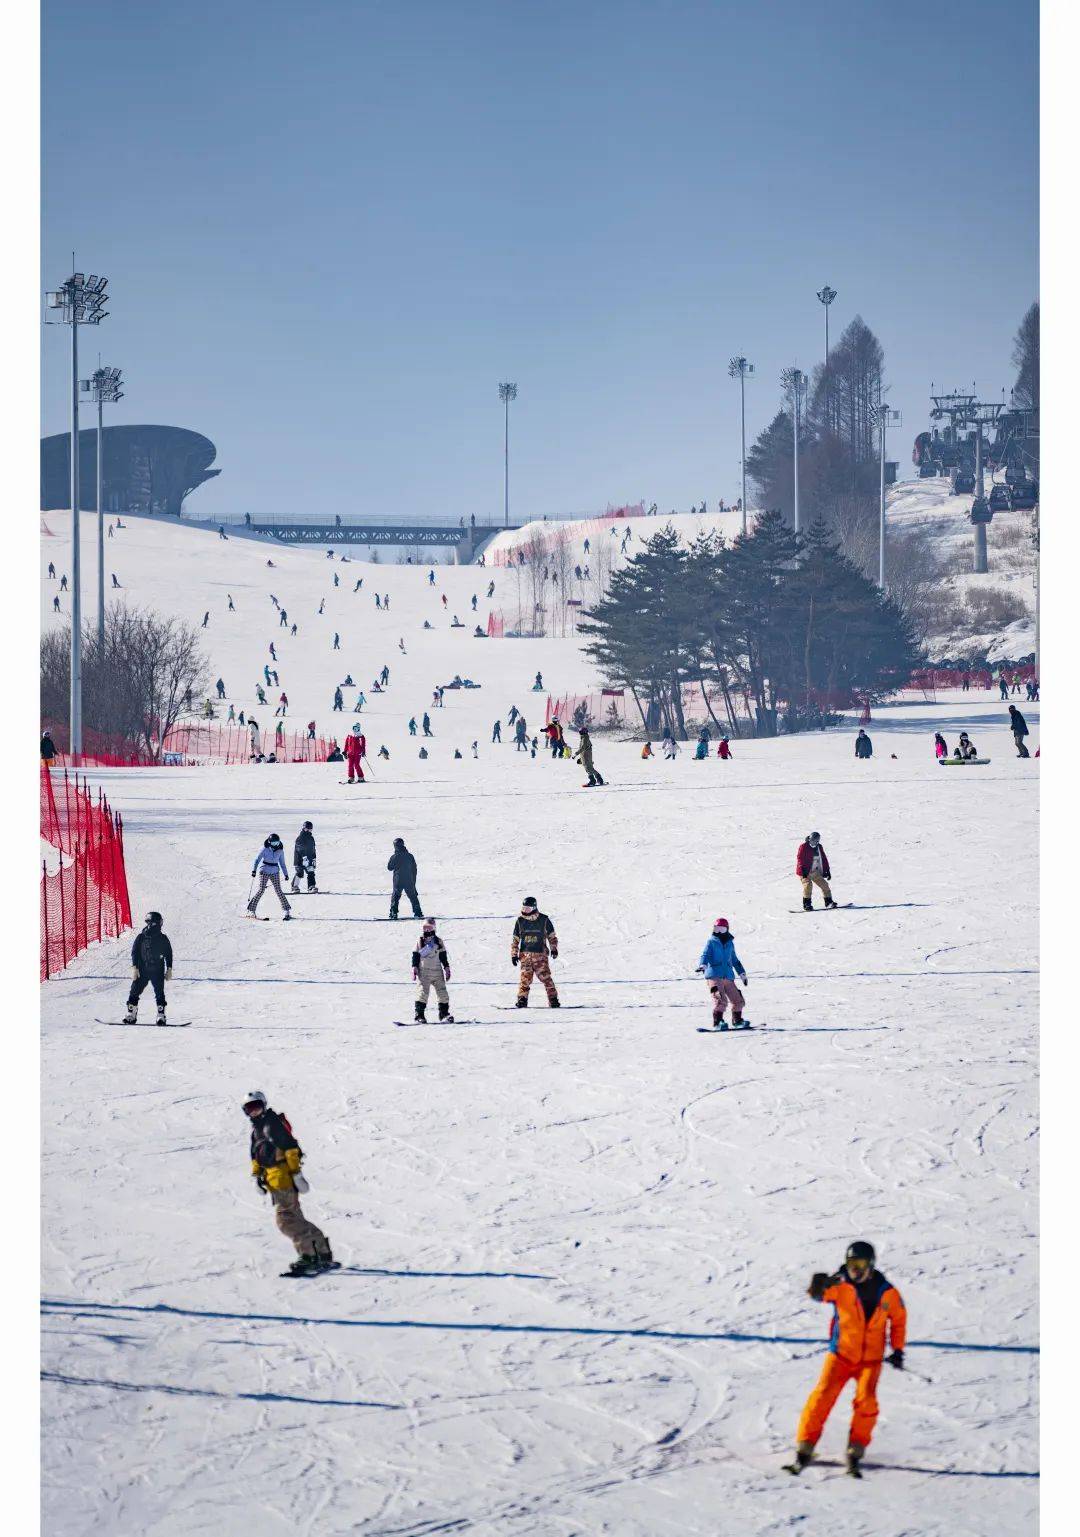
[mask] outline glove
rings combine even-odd
[[[827,1274],[818,1272],[813,1274],[807,1294],[814,1300],[819,1301],[823,1299],[826,1290],[832,1278]]]
[[[558,950],[557,946],[550,946],[550,955],[552,959],[558,958]]]
[[[131,975],[133,980],[138,979],[139,975],[138,967],[132,966],[131,971]]]
[[[903,1370],[904,1364],[904,1353],[903,1349],[896,1349],[886,1358],[889,1364],[897,1370]]]
[[[741,984],[744,988],[748,983],[748,978],[746,974],[742,974],[740,980],[741,980]]]
[[[445,974],[445,980],[447,981],[451,980],[451,973],[450,969],[446,969]]]
[[[518,966],[519,957],[515,955],[511,955],[511,965]]]
[[[703,975],[704,973],[704,966],[699,965],[695,969],[695,973]]]
[[[165,972],[165,981],[172,981],[173,972],[171,967],[168,967]]]
[[[417,982],[419,981],[419,973],[417,969],[413,967],[412,976],[413,980]]]

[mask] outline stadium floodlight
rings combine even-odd
[[[837,296],[837,291],[826,283],[821,290],[817,291],[817,297],[824,307],[825,313],[825,351],[824,360],[825,364],[826,424],[827,429],[831,431],[831,386],[829,376],[829,308]]]
[[[103,404],[118,402],[122,397],[120,368],[99,366],[93,375],[79,384],[83,392],[90,394],[97,406],[96,477],[97,540],[98,550],[98,639],[100,648],[104,646],[105,607],[103,487]]]
[[[108,316],[104,308],[107,278],[92,274],[89,287],[84,272],[74,271],[58,289],[46,293],[48,308],[56,314],[47,324],[65,324],[71,328],[71,395],[70,492],[72,527],[70,704],[70,751],[77,764],[83,746],[81,655],[82,623],[79,456],[79,416],[78,331],[81,324],[98,324]],[[99,436],[99,477],[100,473],[100,440]]]
[[[508,503],[508,437],[509,403],[517,398],[517,385],[513,382],[501,382],[499,386],[499,398],[504,404],[504,527],[509,528]]]
[[[741,472],[742,488],[741,501],[742,523],[742,534],[746,536],[747,528],[746,458],[745,407],[745,382],[747,375],[752,376],[755,371],[754,365],[741,355],[736,355],[729,360],[728,373],[730,377],[739,379],[740,385],[741,417]]]
[[[781,374],[781,381],[792,404],[793,434],[793,524],[796,535],[800,532],[799,487],[799,428],[800,416],[808,385],[807,375],[798,367],[792,366],[784,369]]]

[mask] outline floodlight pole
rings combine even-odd
[[[740,355],[729,359],[728,372],[730,378],[738,377],[740,385],[741,425],[741,487],[742,535],[746,537],[747,531],[746,455],[745,408],[745,379],[748,373],[752,373],[754,365],[749,363],[745,356]]]
[[[71,313],[71,414],[70,485],[72,532],[72,601],[70,667],[70,752],[75,759],[82,753],[81,555],[79,511],[79,390],[78,365],[78,305],[73,303]]]
[[[974,574],[987,574],[988,568],[986,524],[982,520],[974,524]],[[984,495],[984,474],[982,456],[982,421],[976,412],[975,426],[976,432],[976,476],[975,501],[981,503]]]
[[[792,403],[793,437],[793,518],[794,532],[798,535],[800,531],[799,486],[799,419],[802,399],[806,388],[806,375],[797,366],[783,369],[781,380],[788,392]]]
[[[103,516],[103,412],[104,396],[100,386],[97,391],[96,493],[98,561],[98,629],[99,658],[104,655],[105,623],[104,533]]]
[[[879,510],[879,578],[878,583],[881,593],[885,592],[885,446],[886,438],[886,410],[879,407],[880,457]]]
[[[517,397],[517,384],[512,382],[505,382],[499,384],[499,394],[504,404],[504,527],[509,528],[508,476],[509,478],[508,459],[508,438],[509,402]]]

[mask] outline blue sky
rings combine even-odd
[[[511,507],[518,516],[591,509],[641,496],[665,509],[739,494],[738,400],[726,359],[745,351],[759,371],[747,394],[750,438],[778,409],[780,368],[819,361],[824,338],[818,287],[834,285],[833,334],[858,312],[879,335],[903,427],[891,447],[908,474],[911,438],[925,424],[929,384],[976,384],[991,399],[1012,382],[1011,336],[1036,291],[1036,8],[1031,0],[957,0],[880,8],[843,0],[744,4],[445,0],[155,5],[44,0],[44,281],[50,287],[77,265],[110,276],[111,314],[86,350],[124,368],[127,394],[108,420],[175,422],[215,440],[222,477],[192,496],[190,511],[438,512],[502,519],[502,378],[519,383],[511,424]],[[45,331],[43,431],[65,430],[68,407],[64,338]]]

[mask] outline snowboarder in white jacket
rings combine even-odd
[[[435,919],[427,918],[423,924],[422,931],[411,958],[413,980],[417,983],[415,1010],[415,1022],[426,1022],[426,1008],[431,988],[435,989],[438,1005],[439,1020],[452,1022],[449,997],[446,984],[451,975],[449,959],[442,940],[437,933]]]

